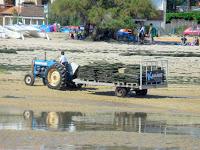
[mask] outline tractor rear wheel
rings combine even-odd
[[[32,74],[26,74],[24,78],[24,81],[26,85],[33,86],[34,84],[34,80],[35,82],[34,77]]]
[[[46,76],[46,83],[48,87],[52,89],[63,90],[65,87],[66,89],[66,68],[62,65],[58,63],[57,63],[48,69],[45,78]]]

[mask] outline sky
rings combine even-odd
[[[151,0],[153,4],[156,8],[156,9],[160,10],[164,10],[163,5],[164,1],[167,1],[165,0]]]

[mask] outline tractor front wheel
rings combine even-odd
[[[35,82],[34,77],[32,74],[26,74],[24,78],[24,81],[26,85],[33,86],[34,84],[34,80]]]
[[[46,83],[48,87],[52,89],[63,90],[66,86],[66,68],[62,65],[58,63],[57,63],[48,69],[45,77],[46,79]]]

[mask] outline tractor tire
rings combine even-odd
[[[115,95],[118,97],[123,97],[127,96],[129,90],[127,88],[121,87],[116,87],[115,91]]]
[[[25,84],[29,86],[33,86],[34,84],[34,80],[35,82],[34,76],[31,74],[26,74],[24,78],[24,80]]]
[[[62,65],[58,63],[56,63],[56,64],[50,67],[47,71],[46,76],[45,74],[46,84],[49,88],[58,90],[62,90],[66,88],[66,74],[67,76],[66,68]]]
[[[148,90],[146,89],[142,89],[144,90],[136,90],[136,92],[135,90],[136,96],[146,96],[148,92]]]

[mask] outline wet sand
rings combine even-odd
[[[73,111],[94,113],[99,112],[140,112],[168,114],[200,115],[200,88],[199,84],[200,70],[200,61],[199,57],[149,56],[144,56],[143,53],[150,52],[154,54],[175,53],[182,53],[191,52],[197,54],[200,52],[199,47],[189,47],[169,45],[155,45],[151,46],[147,45],[142,46],[138,45],[100,42],[92,42],[74,41],[58,39],[53,39],[49,41],[41,39],[25,39],[25,41],[19,40],[7,39],[0,42],[1,47],[14,48],[26,48],[27,51],[19,51],[15,54],[10,54],[0,53],[0,64],[9,65],[13,65],[16,69],[15,65],[19,65],[19,70],[9,69],[0,70],[0,107],[6,107],[19,109],[22,113],[24,110],[43,111]],[[142,59],[153,59],[158,58],[169,60],[169,68],[170,84],[168,88],[158,89],[150,89],[147,97],[135,97],[134,93],[125,98],[119,98],[114,96],[114,88],[110,87],[84,87],[80,90],[74,91],[58,91],[49,89],[43,85],[40,80],[36,81],[35,86],[31,87],[24,85],[23,78],[26,71],[20,71],[20,67],[30,65],[31,61],[34,57],[44,58],[44,49],[46,49],[48,59],[57,59],[60,53],[60,49],[65,50],[70,61],[83,65],[98,60],[111,62],[120,62],[128,64],[138,62]],[[200,138],[184,135],[167,135],[143,133],[141,134],[132,132],[130,133],[119,131],[102,131],[66,132],[56,132],[50,131],[46,132],[30,130],[31,131],[19,131],[8,129],[10,130],[0,130],[0,149],[31,149],[55,149],[60,147],[60,149],[85,149],[78,146],[85,146],[89,145],[94,146],[127,146],[131,149],[141,149],[150,150],[158,148],[169,149],[171,148],[184,150],[199,149]],[[137,55],[127,56],[118,55],[121,53],[132,52],[143,51]],[[33,52],[27,49],[35,49]],[[96,147],[86,149],[98,149]],[[188,84],[183,84],[183,81]],[[129,149],[126,147],[123,149]]]
[[[168,136],[153,134],[142,134],[134,133],[101,131],[82,132],[70,133],[60,133],[50,132],[28,131],[30,132],[18,131],[15,132],[11,131],[4,131],[0,133],[2,139],[4,136],[4,139],[0,141],[0,149],[17,149],[15,148],[24,149],[29,149],[31,148],[36,150],[45,149],[56,149],[61,148],[59,149],[75,150],[90,149],[89,145],[94,145],[94,149],[98,150],[98,146],[102,146],[109,147],[116,146],[111,150],[115,150],[118,147],[123,147],[121,146],[128,147],[120,150],[127,150],[129,146],[131,150],[146,149],[144,150],[161,149],[165,150],[170,149],[180,150],[178,149],[184,150],[199,149],[200,145],[199,139],[181,135],[182,136],[166,135]],[[83,148],[85,144],[86,148]],[[9,140],[8,142],[8,138],[10,138]],[[7,143],[7,145],[4,144]]]

